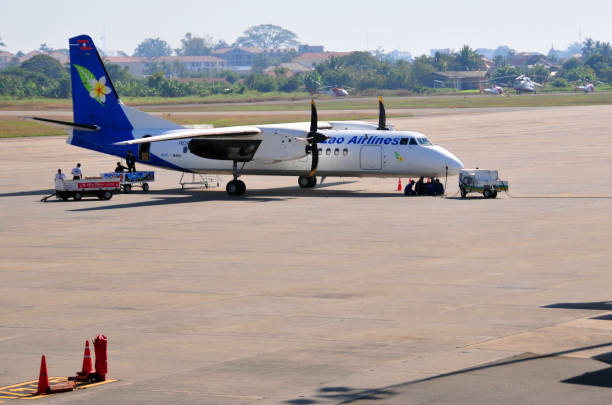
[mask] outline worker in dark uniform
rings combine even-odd
[[[421,176],[417,182],[416,181],[415,188],[415,194],[418,195],[423,195],[425,191],[424,178],[422,177]]]
[[[436,192],[437,195],[444,195],[445,189],[444,191],[444,186],[437,177],[435,180]]]
[[[404,189],[404,195],[407,196],[413,196],[415,193],[414,189],[415,181],[411,179]]]
[[[132,151],[128,151],[128,152],[125,159],[126,160],[127,168],[129,172],[134,172],[136,171],[135,166],[135,156],[130,152]]]
[[[128,170],[128,168],[122,165],[121,162],[117,162],[117,165],[114,171],[115,172],[125,172],[123,171]]]

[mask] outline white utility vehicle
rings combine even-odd
[[[500,180],[498,176],[498,171],[494,170],[476,169],[463,169],[459,171],[459,187],[462,198],[465,198],[468,193],[473,192],[482,193],[485,199],[492,198],[496,198],[499,191],[508,191],[508,182]]]
[[[85,196],[95,196],[103,200],[110,200],[115,192],[120,191],[120,184],[118,180],[110,180],[99,178],[87,178],[89,179],[73,180],[55,179],[55,196],[65,201],[71,198],[77,201],[81,200]]]

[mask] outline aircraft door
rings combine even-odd
[[[382,170],[382,146],[362,146],[360,153],[360,165],[361,169],[366,170]]]
[[[139,144],[138,151],[138,157],[140,161],[146,162],[150,160],[150,151],[151,143],[141,143],[143,144]],[[142,138],[150,137],[152,135],[146,135]]]

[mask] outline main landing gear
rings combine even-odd
[[[298,183],[301,188],[312,188],[317,184],[317,180],[316,176],[300,176],[298,179]]]
[[[243,195],[246,191],[246,186],[244,182],[238,179],[240,175],[240,171],[243,169],[246,162],[244,162],[239,172],[237,165],[237,161],[233,161],[233,173],[234,179],[226,184],[226,192],[231,196],[236,196]]]

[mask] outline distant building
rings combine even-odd
[[[482,87],[486,87],[489,75],[487,71],[447,71],[445,72],[435,72],[427,77],[427,85],[431,87],[442,87],[453,88],[460,90],[478,89]]]
[[[264,49],[245,47],[233,47],[229,48],[224,48],[214,51],[213,55],[225,61],[225,67],[231,70],[240,71],[250,71],[256,56],[264,52]]]
[[[206,55],[200,56],[165,56],[151,59],[151,61],[156,61],[160,62],[164,61],[170,63],[178,62],[183,63],[187,71],[194,73],[201,73],[203,72],[208,73],[225,69],[226,64],[225,60],[214,56]]]
[[[411,62],[413,59],[412,54],[409,52],[395,50],[383,56],[385,59],[394,62],[400,61],[401,60]]]
[[[453,51],[449,48],[443,48],[441,49],[430,49],[430,55],[431,57],[435,57],[436,53],[445,54],[451,54],[452,52]]]
[[[306,53],[298,56],[291,61],[300,64],[308,68],[312,68],[321,63],[326,61],[333,56],[340,57],[345,56],[350,54],[352,52],[318,52],[314,53]]]
[[[285,62],[287,63],[282,63],[278,66],[271,66],[262,71],[267,74],[271,75],[275,74],[274,70],[278,67],[281,67],[287,69],[287,77],[291,77],[297,74],[312,71],[312,68],[308,68],[296,62]]]
[[[115,56],[110,56],[105,58],[108,62],[118,65],[122,67],[127,68],[129,74],[138,77],[142,77],[145,75],[146,67],[146,63],[147,59],[143,57],[137,57]]]
[[[299,45],[298,50],[299,55],[306,53],[319,53],[324,52],[324,47],[321,45],[312,45],[302,44],[304,45]]]

